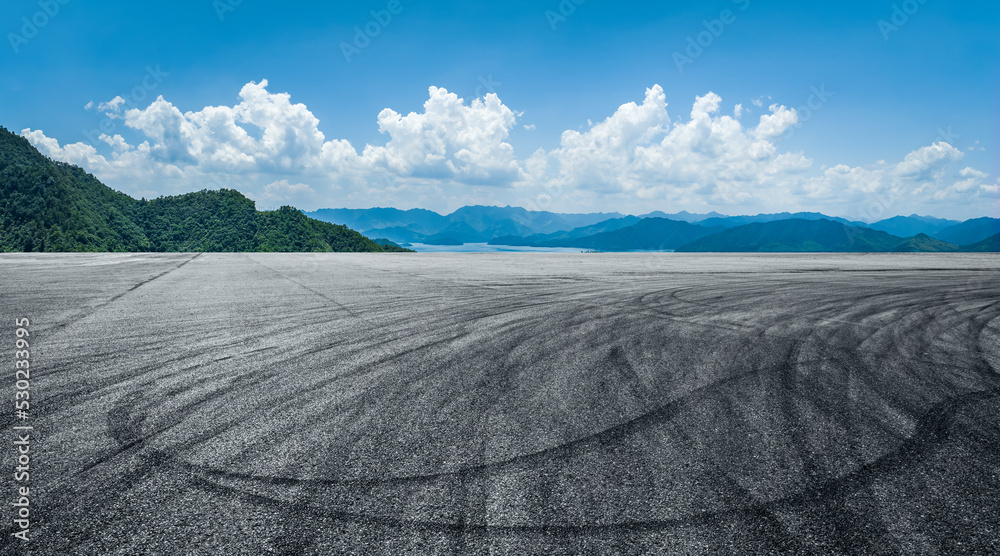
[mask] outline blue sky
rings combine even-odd
[[[867,219],[916,212],[959,218],[996,214],[1000,109],[1000,7],[995,3],[928,0],[814,3],[750,0],[699,2],[520,1],[489,3],[408,0],[337,3],[190,0],[160,3],[17,0],[0,6],[6,41],[0,55],[0,125],[25,134],[46,154],[84,166],[110,185],[131,194],[150,196],[223,186],[239,188],[265,206],[290,203],[302,208],[392,206],[448,211],[468,203],[510,204],[564,211],[716,210],[733,213],[805,209]],[[227,107],[230,111],[210,123],[205,107]],[[234,125],[249,137],[233,139]]]

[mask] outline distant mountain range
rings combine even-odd
[[[702,238],[722,230],[722,227],[706,227],[686,222],[657,217],[641,218],[631,216],[625,218],[610,220],[590,226],[556,234],[536,235],[525,238],[520,238],[507,236],[493,239],[489,244],[547,247],[574,247],[602,251],[622,251],[643,250],[652,251],[673,250],[696,239]]]
[[[969,245],[973,244],[1000,233],[1000,219],[984,217],[970,220],[952,225],[944,229],[937,233],[928,234],[939,239],[960,245]]]
[[[991,238],[1000,233],[1000,218],[980,218],[963,222],[916,215],[894,217],[870,224],[812,212],[727,216],[718,213],[696,214],[685,212],[669,214],[658,211],[638,216],[624,216],[617,213],[569,214],[527,211],[523,208],[468,206],[446,216],[424,210],[401,211],[396,209],[326,209],[306,214],[361,229],[368,238],[390,240],[401,244],[460,245],[466,243],[485,243],[504,246],[577,248],[602,251],[631,251],[654,250],[749,252],[803,251],[908,252],[991,251]]]
[[[490,240],[489,244],[498,245],[544,247],[578,247],[572,243],[576,240],[598,234],[615,231],[638,224],[644,219],[636,216],[626,216],[626,217],[610,219],[587,226],[580,227],[569,230],[550,233],[538,233],[525,237],[513,235],[496,237]]]
[[[910,215],[912,216],[898,216],[879,221],[867,226],[873,229],[886,232],[893,235],[901,237],[908,237],[915,236],[919,234],[926,234],[930,235],[939,233],[949,227],[961,223],[958,221],[941,219],[927,216]]]
[[[531,211],[518,207],[467,206],[445,216],[423,209],[402,210],[391,208],[354,209],[323,209],[305,213],[310,217],[327,222],[344,225],[362,231],[363,235],[373,239],[384,238],[399,243],[422,243],[434,245],[450,245],[468,243],[484,243],[501,236],[518,236],[559,232],[597,223],[604,220],[623,217],[618,213],[572,214],[560,214],[542,211]]]
[[[753,223],[729,229],[691,242],[678,248],[679,252],[947,252],[960,250],[958,246],[935,239],[923,234],[907,238],[901,238],[882,231],[847,225],[836,221],[823,219],[809,220],[800,218],[760,223]]]

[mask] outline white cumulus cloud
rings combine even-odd
[[[514,155],[513,147],[506,141],[516,121],[516,114],[501,102],[494,92],[467,104],[455,94],[439,87],[430,87],[423,113],[411,113],[404,116],[389,108],[382,111],[378,117],[379,131],[390,138],[385,146],[366,146],[361,159],[370,167],[386,170],[397,175],[420,178],[453,180],[460,183],[482,185],[508,185],[522,177],[522,171]]]
[[[928,178],[936,171],[941,170],[948,162],[961,160],[964,156],[962,152],[951,145],[942,141],[919,149],[908,154],[896,167],[898,175],[917,179]]]
[[[316,195],[316,191],[310,186],[303,183],[292,184],[287,180],[279,180],[266,185],[260,195],[254,195],[254,200],[268,204],[281,203],[285,203],[306,200]]]
[[[291,94],[269,92],[267,80],[244,84],[234,105],[208,106],[186,112],[161,96],[142,108],[128,108],[121,97],[88,106],[124,125],[120,132],[101,134],[96,144],[61,143],[40,130],[25,129],[21,133],[45,155],[83,167],[113,187],[134,195],[173,194],[205,188],[232,187],[265,204],[291,203],[302,208],[390,205],[448,210],[464,204],[516,204],[556,210],[614,210],[638,212],[659,209],[717,210],[738,213],[786,210],[821,210],[834,213],[870,215],[873,202],[891,213],[935,212],[935,205],[976,207],[996,202],[998,180],[973,167],[953,168],[965,155],[946,141],[917,148],[896,163],[881,161],[862,166],[834,165],[815,168],[809,155],[781,148],[790,128],[804,125],[795,109],[774,102],[756,121],[740,121],[750,111],[737,103],[730,114],[720,111],[723,99],[712,91],[695,98],[688,113],[670,116],[665,89],[654,84],[640,100],[609,109],[605,118],[562,132],[553,146],[518,156],[509,139],[521,114],[503,103],[494,92],[468,101],[440,87],[430,87],[421,111],[403,114],[386,107],[373,120],[386,141],[357,150],[347,139],[329,138],[320,130],[320,120],[303,104],[293,102]],[[763,107],[763,97],[753,100],[751,105]]]

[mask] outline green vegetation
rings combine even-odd
[[[950,243],[935,239],[925,234],[921,233],[913,237],[907,238],[893,246],[889,251],[896,252],[951,252],[959,250],[958,246]]]
[[[960,250],[968,252],[979,252],[1000,253],[1000,234],[996,234],[984,240],[971,245],[963,246]]]
[[[289,206],[285,206],[276,211],[258,213],[258,231],[255,237],[256,251],[281,252],[405,252],[410,251],[396,246],[380,245],[343,225],[337,225],[319,221],[308,217],[300,211]]]
[[[51,161],[34,149],[27,140],[0,127],[0,251],[142,251],[151,249],[149,241],[135,220],[139,207],[136,201],[105,186],[78,167]]]
[[[381,246],[386,247],[395,248],[399,248],[404,247],[397,244],[397,243],[385,238],[376,238],[372,240],[372,241]]]
[[[258,214],[252,201],[233,190],[203,191],[170,197],[163,197],[146,202],[141,200],[138,220],[150,241],[152,251],[165,252],[244,252],[257,250],[254,240],[258,226]]]
[[[395,245],[379,245],[347,227],[314,220],[290,206],[268,212],[258,212],[253,201],[234,190],[204,191],[150,200],[137,200],[109,188],[78,167],[50,160],[33,148],[27,140],[0,127],[0,251],[7,252],[254,252],[399,252],[407,250]]]

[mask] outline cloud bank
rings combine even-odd
[[[209,106],[185,113],[161,96],[143,109],[122,110],[121,98],[87,105],[123,122],[131,141],[120,135],[101,135],[97,146],[80,142],[63,145],[40,130],[23,129],[22,134],[47,156],[84,167],[106,183],[131,195],[151,196],[222,187],[237,188],[266,207],[289,203],[301,208],[395,206],[449,210],[465,204],[508,204],[563,211],[715,210],[738,213],[810,210],[870,219],[912,212],[982,213],[982,207],[997,202],[999,182],[985,172],[960,164],[965,154],[943,140],[914,150],[894,165],[881,160],[865,167],[819,166],[803,152],[782,151],[780,142],[803,123],[795,109],[777,103],[749,110],[737,103],[730,113],[722,109],[723,99],[711,92],[695,99],[689,112],[670,118],[666,93],[658,84],[648,88],[642,101],[623,104],[602,121],[588,123],[586,129],[563,131],[557,146],[519,158],[509,139],[513,130],[535,128],[492,93],[468,102],[443,88],[431,87],[422,112],[403,115],[388,107],[377,114],[377,126],[386,143],[356,149],[347,139],[327,139],[313,113],[286,93],[272,93],[264,80],[244,85],[234,106]],[[754,119],[750,110],[765,112]]]

